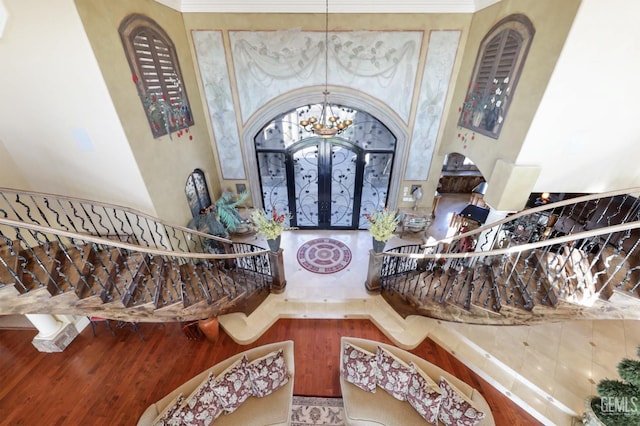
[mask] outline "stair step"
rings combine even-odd
[[[222,289],[221,281],[225,278],[221,277],[217,269],[210,269],[210,265],[202,264],[194,265],[194,272],[198,277],[203,287],[206,287],[207,296],[210,303],[227,294]]]
[[[0,289],[7,287],[13,287],[16,283],[16,278],[14,274],[17,276],[18,272],[18,251],[21,244],[17,241],[13,241],[9,244],[3,244],[0,248],[0,257],[3,259],[0,262]]]
[[[88,287],[87,279],[87,275],[92,266],[90,262],[92,254],[92,249],[90,244],[65,247],[62,251],[62,264],[59,270],[57,283],[59,287],[68,290],[73,289],[78,296],[82,293],[82,289]]]
[[[122,254],[118,248],[112,248],[97,250],[94,248],[91,252],[89,259],[90,263],[87,273],[87,286],[82,286],[78,287],[78,296],[82,299],[89,298],[97,296],[102,303],[108,303],[114,299],[112,293],[119,269],[122,264]]]
[[[26,261],[26,266],[21,267],[21,280],[26,289],[30,291],[40,288],[47,288],[50,294],[54,295],[63,293],[65,289],[58,287],[59,274],[58,270],[61,266],[63,261],[63,255],[57,242],[50,242],[50,243],[21,250],[20,254]],[[19,287],[18,291],[23,291]]]
[[[193,264],[189,263],[180,265],[180,274],[183,285],[182,293],[183,305],[186,308],[195,304],[201,304],[204,302],[205,306],[210,299],[207,286],[197,272]]]
[[[146,304],[152,304],[155,309],[174,304],[178,302],[182,304],[182,298],[181,296],[183,285],[179,271],[179,266],[176,261],[163,259],[161,256],[152,256],[142,265],[133,283],[133,300],[132,304],[138,306]]]
[[[612,289],[611,295],[609,296],[608,301],[616,305],[632,306],[636,306],[640,307],[640,299],[637,295],[637,293],[633,294],[623,290],[617,289]]]
[[[152,275],[157,276],[155,280],[154,301],[154,305],[157,309],[177,303],[182,303],[182,291],[183,285],[180,274],[178,262],[173,260],[164,260],[160,266],[153,268]]]
[[[520,284],[516,281],[514,277],[517,273],[510,274],[504,271],[513,268],[505,264],[502,268],[498,265],[491,265],[491,271],[493,276],[492,281],[500,283],[498,286],[500,298],[500,310],[506,306],[520,307],[524,306],[526,302],[523,296],[523,293],[519,287]]]
[[[4,314],[15,314],[38,313],[46,312],[47,313],[56,313],[73,314],[72,309],[78,300],[74,292],[70,292],[59,295],[52,296],[49,290],[45,287],[30,290],[28,293],[22,293],[15,297],[11,297],[3,294],[0,298],[0,311]]]
[[[150,256],[140,253],[131,253],[124,259],[123,266],[124,273],[123,278],[120,282],[123,286],[124,291],[121,295],[122,302],[126,306],[149,304],[153,303],[153,291],[146,286],[152,284],[147,281],[151,271]]]

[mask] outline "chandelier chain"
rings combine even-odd
[[[353,123],[348,119],[341,120],[338,116],[334,115],[332,108],[329,104],[328,77],[328,73],[329,25],[329,0],[325,0],[325,43],[324,47],[325,51],[325,77],[322,110],[319,118],[312,116],[307,119],[301,120],[299,124],[307,131],[312,132],[321,137],[328,138],[343,132]]]
[[[329,10],[328,5],[329,1],[326,0],[325,15],[325,101],[328,94],[328,52],[329,46],[328,47],[329,34],[328,36],[329,28]]]

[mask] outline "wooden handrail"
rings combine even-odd
[[[550,245],[561,244],[567,242],[600,235],[604,235],[634,229],[640,229],[640,221],[626,222],[628,223],[599,228],[588,231],[584,231],[553,238],[530,243],[516,245],[506,248],[475,252],[453,253],[427,253],[423,254],[411,253],[403,253],[383,252],[382,255],[392,257],[422,259],[453,259],[477,257],[484,257],[494,255],[512,254],[530,250]]]
[[[136,245],[99,237],[51,228],[45,227],[39,225],[8,219],[0,218],[0,225],[6,225],[14,228],[23,229],[27,229],[45,234],[52,234],[69,238],[81,240],[104,245],[108,245],[125,249],[156,255],[205,259],[230,259],[237,258],[248,257],[271,252],[267,249],[248,253],[218,254],[213,254],[201,252],[179,252],[148,247],[140,245]],[[186,232],[195,234],[206,237],[211,235],[195,231],[185,228]]]

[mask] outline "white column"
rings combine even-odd
[[[58,332],[63,328],[64,324],[60,322],[55,318],[51,315],[45,314],[26,314],[26,316],[33,325],[37,328],[39,332],[38,336],[44,338],[52,336]]]
[[[39,332],[31,343],[41,352],[62,352],[78,335],[78,330],[74,324],[65,320],[61,321],[57,318],[51,315],[45,314],[26,314],[26,316],[33,325],[37,328]]]

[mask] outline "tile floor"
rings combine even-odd
[[[545,424],[570,425],[583,413],[583,402],[586,397],[595,393],[595,384],[602,378],[617,378],[616,365],[624,357],[635,357],[636,348],[640,343],[640,322],[627,320],[577,321],[530,326],[485,326],[451,323],[415,316],[403,319],[393,311],[379,295],[368,294],[364,286],[372,239],[367,231],[320,232],[319,231],[286,231],[282,238],[287,284],[284,294],[272,295],[249,317],[242,314],[233,314],[220,317],[221,326],[237,341],[248,343],[256,339],[279,318],[369,318],[393,341],[400,347],[411,348],[428,336],[451,352]],[[309,240],[322,236],[329,236],[346,244],[352,251],[353,259],[346,269],[330,275],[317,274],[307,271],[298,264],[295,255],[299,246]],[[445,196],[440,203],[437,217],[427,231],[427,235],[442,239],[446,234],[452,211],[460,211],[469,199],[465,196]],[[420,234],[408,234],[402,239],[395,237],[387,243],[387,247],[418,242],[424,237]],[[266,247],[266,241],[251,236],[252,243]]]

